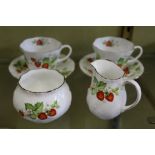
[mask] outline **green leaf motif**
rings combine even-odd
[[[33,110],[34,106],[33,105],[29,103],[25,103],[25,109],[28,110]]]
[[[105,87],[106,85],[107,84],[102,81],[99,81],[96,86],[99,87],[103,87],[104,90]]]
[[[38,102],[34,105],[33,105],[29,103],[25,103],[25,108],[26,110],[30,110],[34,113],[32,114],[36,114],[36,115],[41,112],[43,111],[43,102]]]
[[[33,119],[36,119],[37,117],[37,115],[33,113],[34,114],[32,114],[29,116]]]
[[[98,89],[92,88],[91,89],[91,94],[94,95],[96,94],[97,90]]]
[[[116,94],[116,95],[120,94],[118,93],[119,89],[118,87],[113,89],[112,88],[112,92]]]
[[[43,61],[43,63],[49,63],[49,58],[44,58]]]
[[[59,108],[59,106],[57,100],[56,100],[51,104],[51,108]]]
[[[93,81],[93,82],[97,84],[98,82],[97,78],[94,76]]]
[[[119,65],[123,65],[123,64],[127,63],[127,59],[121,58],[117,60],[117,64]]]
[[[17,61],[14,65],[14,67],[17,68],[15,69],[19,71],[26,70],[27,69],[27,65],[25,61],[26,60],[21,60]]]
[[[34,111],[37,113],[39,113],[43,111],[43,102],[37,102],[34,106],[33,112]]]
[[[53,64],[55,62],[57,58],[55,57],[50,60],[50,64]]]

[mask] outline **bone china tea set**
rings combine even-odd
[[[70,107],[72,99],[72,94],[68,85],[65,79],[75,70],[75,63],[70,57],[72,50],[71,45],[64,45],[59,41],[53,38],[45,37],[36,37],[32,38],[26,39],[20,44],[20,48],[23,54],[12,61],[9,66],[9,73],[19,80],[13,94],[13,104],[18,113],[25,119],[37,123],[47,123],[55,120],[62,116]],[[131,42],[125,39],[111,36],[112,37],[104,37],[95,39],[92,45],[94,52],[82,58],[79,62],[80,69],[87,75],[91,77],[91,83],[86,93],[87,93],[86,100],[90,111],[99,118],[105,120],[109,120],[114,118],[121,114],[121,113],[134,107],[138,104],[141,98],[141,89],[138,83],[134,79],[138,78],[143,74],[144,70],[142,63],[138,60],[143,52],[142,46],[136,46]],[[137,96],[134,102],[130,105],[126,105],[127,100],[127,96],[125,88],[126,83],[135,86]],[[138,56],[133,57],[132,54],[135,50],[139,50]],[[64,48],[68,49],[68,54],[65,55],[61,53]]]

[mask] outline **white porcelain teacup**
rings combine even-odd
[[[53,38],[47,37],[36,37],[32,38],[29,38],[24,40],[20,45],[20,47],[22,50],[26,59],[28,67],[31,69],[44,68],[53,69],[56,65],[57,64],[68,59],[72,52],[72,49],[70,45],[61,45],[63,44],[59,41]],[[64,57],[60,58],[61,53],[64,48],[68,48],[69,49],[68,54]]]
[[[130,63],[134,62],[138,59],[140,58],[143,53],[143,48],[140,46],[135,46],[132,42],[127,40],[123,38],[110,36],[106,36],[108,37],[97,38],[93,43],[93,48],[96,54],[102,59],[106,59],[111,60],[115,62],[119,60],[120,58],[127,59],[131,58],[132,54],[133,54],[136,49],[139,49],[139,52],[136,57],[132,57],[133,58],[129,60]]]

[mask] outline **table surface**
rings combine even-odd
[[[0,73],[1,71],[0,78],[0,128],[18,128],[38,129],[40,128],[51,129],[98,129],[119,128],[124,129],[129,128],[133,129],[138,128],[138,129],[145,128],[155,128],[155,124],[148,123],[147,119],[151,116],[155,116],[154,99],[155,101],[155,84],[154,80],[155,76],[154,68],[155,64],[155,56],[149,55],[151,56],[146,56],[140,59],[144,66],[145,70],[144,74],[138,79],[138,81],[142,89],[142,96],[141,100],[138,105],[134,108],[128,111],[123,113],[118,117],[112,120],[108,121],[102,120],[94,116],[89,110],[87,105],[86,100],[87,89],[90,84],[91,78],[87,76],[80,70],[79,66],[79,62],[80,58],[73,58],[76,64],[76,69],[66,80],[69,85],[72,92],[72,103],[70,108],[67,113],[57,120],[46,124],[38,124],[32,123],[20,117],[13,107],[12,99],[14,90],[17,84],[18,80],[11,76],[8,70],[8,66],[10,61],[6,62],[0,62]],[[127,103],[131,103],[135,98],[135,91],[133,87],[127,86],[128,99]]]

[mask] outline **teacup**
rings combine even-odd
[[[123,38],[109,36],[107,37],[97,38],[93,43],[93,48],[96,54],[102,59],[106,59],[111,60],[115,62],[122,58],[123,59],[129,59],[128,62],[132,63],[136,61],[136,60],[140,58],[143,53],[143,48],[140,46],[135,46],[132,42],[127,40]],[[132,59],[130,59],[131,57],[133,53],[136,49],[139,49],[139,53],[134,57],[132,57]]]
[[[68,59],[72,52],[72,49],[70,45],[61,45],[63,44],[59,41],[53,38],[45,37],[33,37],[35,38],[31,38],[25,39],[20,45],[20,49],[21,47],[22,51],[24,54],[27,64],[30,69],[44,68],[49,69],[53,69],[56,65],[57,64]],[[61,58],[60,59],[61,53],[64,48],[68,48],[69,49],[68,54]]]

